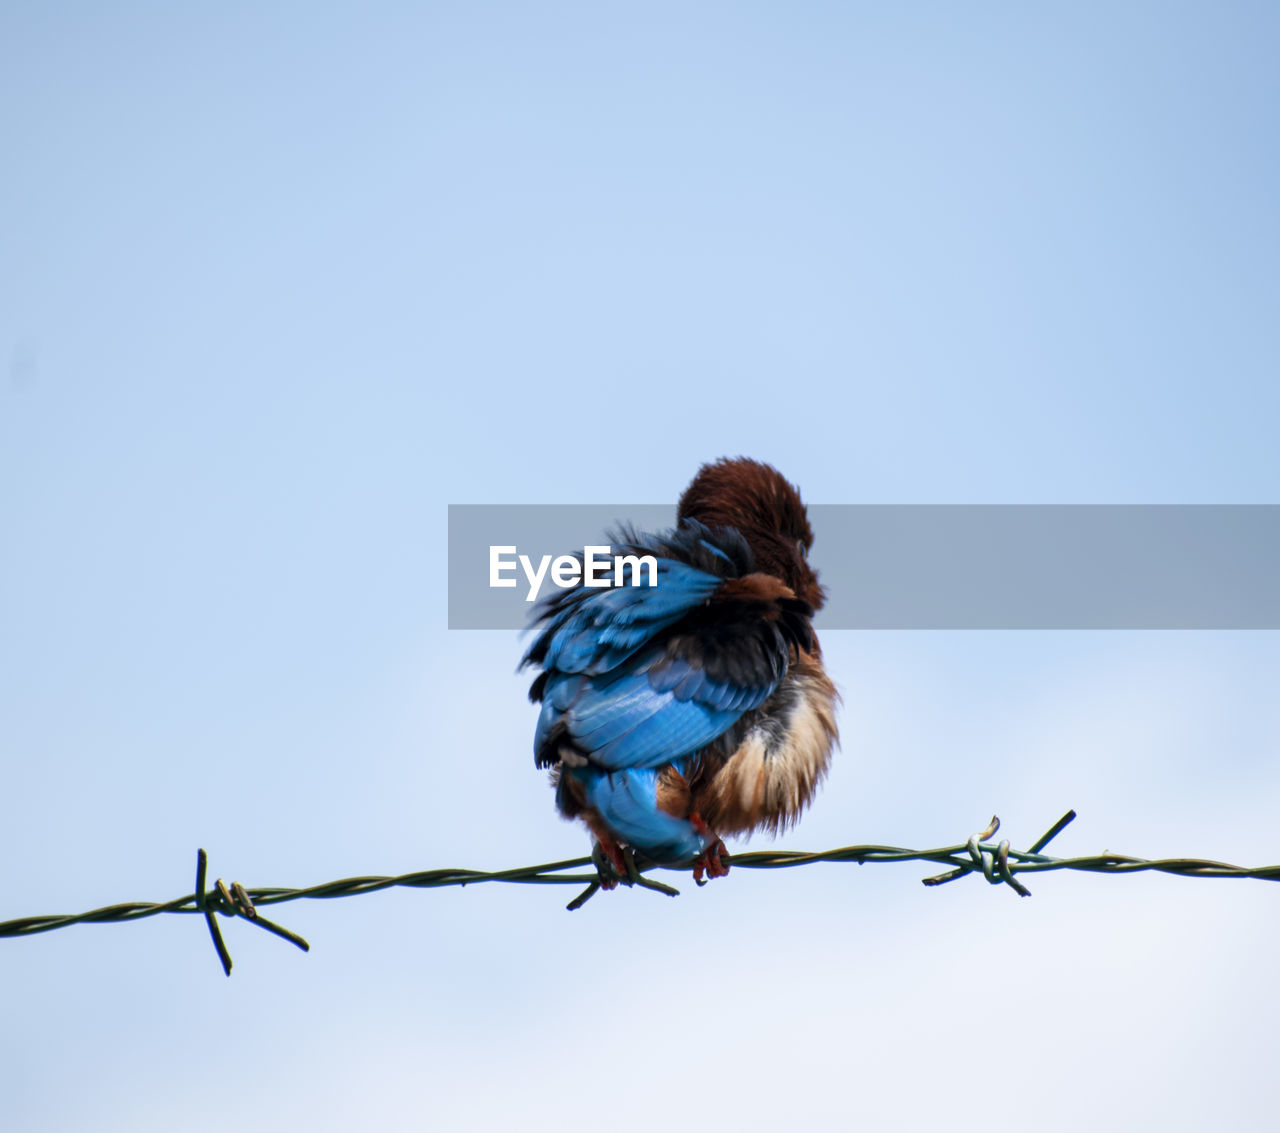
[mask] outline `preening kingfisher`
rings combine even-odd
[[[614,551],[657,558],[656,586],[578,584],[541,601],[532,619],[537,635],[521,662],[542,669],[530,688],[530,700],[542,704],[534,740],[535,764],[551,769],[557,807],[564,817],[582,819],[595,839],[603,886],[637,876],[633,853],[660,865],[692,864],[695,879],[724,876],[730,868],[722,837],[788,828],[812,800],[838,742],[835,712],[839,694],[825,672],[811,619],[826,595],[807,559],[814,538],[799,491],[772,467],[754,460],[725,458],[703,466],[680,498],[676,529],[651,535],[624,528],[613,535]]]

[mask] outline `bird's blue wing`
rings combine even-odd
[[[569,673],[607,673],[666,628],[711,596],[723,579],[681,561],[657,558],[656,585],[620,586],[599,589],[582,586],[567,592],[567,596],[553,607],[550,620],[530,650],[527,659],[545,645],[539,660],[547,668]]]
[[[793,598],[780,598],[730,585],[751,569],[750,556],[738,533],[691,526],[644,546],[644,551],[660,551],[656,587],[577,588],[556,597],[539,613],[545,625],[524,659],[544,667],[530,694],[543,703],[534,741],[538,764],[587,763],[606,770],[654,768],[705,747],[729,729],[746,712],[763,705],[786,671],[790,643],[806,637],[808,606]]]
[[[746,687],[708,680],[703,673],[699,682],[688,681],[689,690],[671,686],[670,663],[666,650],[660,646],[623,664],[619,669],[601,677],[556,673],[547,680],[535,739],[535,750],[544,764],[558,759],[558,742],[564,740],[593,763],[609,769],[655,767],[702,748],[723,734],[747,711],[762,704],[776,687],[776,679]]]

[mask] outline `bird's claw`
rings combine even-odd
[[[711,879],[727,876],[730,870],[729,856],[722,840],[717,838],[694,860],[693,875],[696,885],[703,886]]]
[[[729,856],[723,842],[714,832],[695,810],[688,818],[694,830],[704,841],[704,849],[693,862],[693,877],[698,886],[705,886],[704,873],[707,880],[726,876],[729,872]]]
[[[597,841],[593,847],[592,858],[597,870],[599,886],[606,891],[613,890],[621,882],[626,885],[632,885],[635,867],[628,854],[618,843],[610,841]]]

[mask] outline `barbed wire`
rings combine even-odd
[[[162,903],[135,902],[112,905],[76,915],[31,916],[0,922],[0,937],[29,936],[79,924],[133,921],[161,914],[202,914],[225,973],[231,975],[232,960],[219,927],[217,915],[242,918],[308,952],[310,945],[304,938],[262,916],[259,907],[302,899],[337,899],[398,887],[425,889],[493,882],[587,886],[566,908],[577,910],[603,886],[637,885],[677,897],[679,891],[642,874],[655,869],[676,869],[638,860],[631,876],[621,877],[604,872],[610,867],[598,855],[498,871],[435,869],[394,876],[353,877],[304,888],[246,888],[237,881],[228,886],[220,878],[207,887],[207,853],[201,848],[197,855],[196,892]],[[1061,870],[1107,873],[1159,872],[1192,877],[1228,877],[1280,881],[1280,865],[1250,868],[1204,859],[1146,859],[1108,853],[1082,857],[1054,858],[1041,852],[1077,815],[1070,810],[1025,851],[1012,849],[1007,839],[994,845],[990,843],[1001,823],[995,816],[986,828],[959,844],[926,851],[879,845],[848,846],[821,852],[757,851],[732,854],[731,864],[738,869],[779,869],[829,862],[862,864],[917,861],[949,865],[948,871],[921,879],[927,887],[945,884],[976,872],[992,884],[1005,884],[1023,897],[1032,895],[1016,875]],[[589,866],[596,868],[592,874],[568,872]]]

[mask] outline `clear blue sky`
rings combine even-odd
[[[0,919],[190,892],[197,845],[211,851],[213,874],[261,887],[442,866],[503,867],[578,855],[586,839],[558,817],[529,751],[532,722],[515,634],[445,630],[448,503],[671,502],[702,461],[739,452],[774,462],[816,502],[1279,502],[1280,18],[1270,4],[592,4],[218,5],[8,3],[0,27]],[[614,893],[569,916],[560,890],[487,887],[280,906],[278,919],[312,939],[308,957],[243,924],[224,926],[238,967],[226,981],[198,919],[82,927],[0,944],[0,1096],[13,1131],[502,1128],[967,1129],[1261,1128],[1272,1120],[1280,892],[1261,883],[1056,875],[1035,880],[1031,901],[973,882],[927,891],[916,866],[827,866],[771,876],[744,872],[677,898]],[[821,798],[786,847],[960,842],[997,810],[1018,845],[1076,806],[1061,851],[1202,855],[1254,865],[1280,861],[1278,634],[842,633],[822,643],[844,695],[842,753]]]

